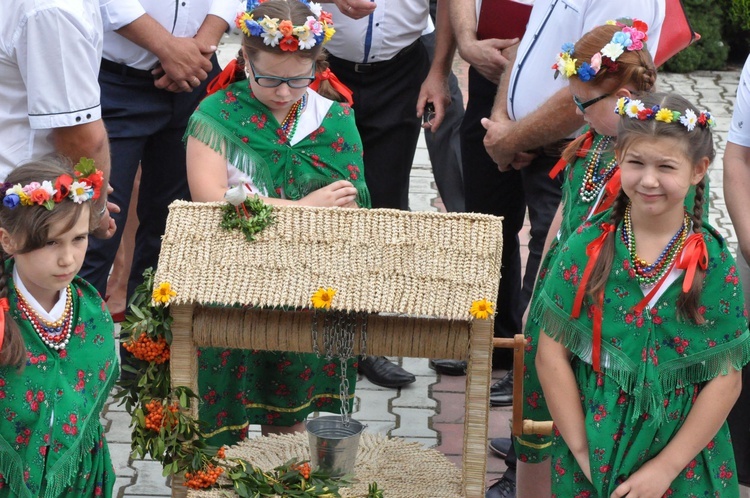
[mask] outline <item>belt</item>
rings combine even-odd
[[[125,76],[143,79],[153,80],[154,78],[150,70],[143,70],[134,68],[105,59],[101,59],[100,70]]]
[[[334,56],[329,54],[328,59],[335,59],[336,63],[346,67],[356,73],[368,73],[384,69],[395,63],[400,59],[412,52],[420,45],[420,39],[418,38],[411,44],[401,50],[389,60],[371,63],[356,63],[343,59]]]

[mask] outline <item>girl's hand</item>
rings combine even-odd
[[[623,497],[632,498],[662,498],[676,476],[672,476],[667,469],[661,468],[653,459],[646,463],[619,486],[615,489],[610,498],[619,498]]]
[[[315,191],[299,200],[299,204],[306,206],[323,207],[349,207],[356,201],[357,191],[350,181],[343,180],[339,180]]]

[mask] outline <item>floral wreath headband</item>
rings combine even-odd
[[[95,168],[93,159],[83,158],[74,166],[74,178],[67,174],[59,175],[53,185],[51,181],[33,182],[26,185],[6,183],[0,184],[0,195],[3,205],[10,209],[15,209],[19,204],[23,206],[32,206],[36,205],[43,206],[48,210],[52,210],[56,204],[68,199],[78,204],[93,199],[99,198],[104,179],[103,172]]]
[[[622,117],[627,117],[644,121],[649,120],[654,120],[669,123],[674,123],[678,122],[684,126],[689,132],[693,131],[696,125],[705,129],[715,127],[715,121],[708,111],[700,111],[697,116],[695,111],[688,108],[682,113],[657,105],[650,107],[646,107],[641,100],[633,99],[626,97],[622,97],[617,100],[614,112]]]
[[[637,19],[622,19],[617,21],[608,21],[606,25],[615,25],[622,28],[619,32],[615,33],[609,43],[591,57],[591,63],[584,62],[577,67],[577,59],[573,59],[574,49],[574,44],[569,42],[562,45],[562,52],[558,54],[556,63],[552,67],[555,71],[555,78],[561,75],[567,78],[577,75],[581,81],[586,82],[592,79],[602,70],[615,72],[620,68],[616,60],[626,51],[635,51],[644,49],[644,42],[648,40],[647,32],[649,27],[645,22]]]
[[[298,0],[310,9],[314,16],[308,16],[304,24],[295,27],[290,20],[281,20],[265,16],[259,20],[255,20],[252,11],[266,0],[247,0],[246,11],[238,13],[235,21],[238,28],[247,36],[258,36],[263,38],[264,44],[273,47],[279,46],[284,51],[293,52],[299,50],[311,49],[318,44],[323,44],[330,40],[335,32],[331,14],[322,10],[319,4],[305,0]]]

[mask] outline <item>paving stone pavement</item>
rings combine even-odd
[[[368,430],[414,441],[442,450],[450,460],[460,465],[463,433],[463,406],[465,377],[441,377],[429,368],[427,359],[405,358],[396,360],[417,376],[417,382],[403,389],[383,389],[363,379],[357,382],[354,417],[368,425]],[[714,116],[717,122],[715,137],[717,156],[709,172],[711,188],[709,216],[712,224],[734,245],[736,237],[726,210],[722,189],[722,158],[737,86],[739,81],[739,70],[711,72],[696,72],[684,75],[674,74],[661,74],[659,86],[661,91],[675,91],[700,107],[708,109]],[[102,417],[117,476],[115,497],[124,498],[166,497],[172,494],[167,481],[161,474],[162,468],[156,461],[130,459],[130,418],[123,408],[111,400],[105,407]],[[410,202],[412,210],[436,211],[442,208],[432,174],[424,139],[420,138],[411,176]],[[490,437],[509,436],[510,408],[492,408],[490,416]],[[233,57],[238,48],[237,35],[228,35],[218,50],[222,64]],[[490,455],[488,459],[488,480],[499,477],[504,468],[503,461]],[[455,67],[460,79],[465,73],[465,64],[458,61]],[[498,378],[503,372],[495,372]]]

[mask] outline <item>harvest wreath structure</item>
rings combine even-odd
[[[140,359],[131,371],[137,376],[119,393],[134,419],[133,451],[136,456],[149,455],[163,462],[165,475],[173,475],[173,496],[186,496],[185,483],[193,488],[187,496],[231,496],[215,486],[230,482],[238,496],[272,496],[285,480],[297,487],[294,496],[356,496],[345,489],[352,480],[333,480],[310,469],[303,457],[275,463],[277,470],[265,467],[252,457],[264,452],[257,447],[297,444],[301,439],[256,438],[228,449],[211,447],[204,442],[197,418],[197,347],[218,347],[278,351],[315,352],[336,356],[375,355],[468,359],[462,472],[440,472],[454,481],[451,496],[484,497],[484,490],[494,309],[500,275],[502,219],[480,214],[449,214],[373,209],[274,207],[263,226],[250,237],[240,229],[220,229],[228,204],[176,202],[171,205],[157,272],[149,275],[133,301],[124,329],[130,350]],[[365,488],[361,496],[380,497],[378,470],[372,464],[385,449],[367,453],[367,475],[355,476]],[[381,446],[417,463],[414,447],[367,436],[360,445]],[[419,472],[419,467],[400,464],[404,480],[410,479],[404,468]],[[400,496],[395,480],[392,492],[382,487],[388,497]],[[245,444],[255,445],[253,452],[242,448]],[[426,496],[436,496],[437,485]],[[254,495],[259,486],[266,492]]]

